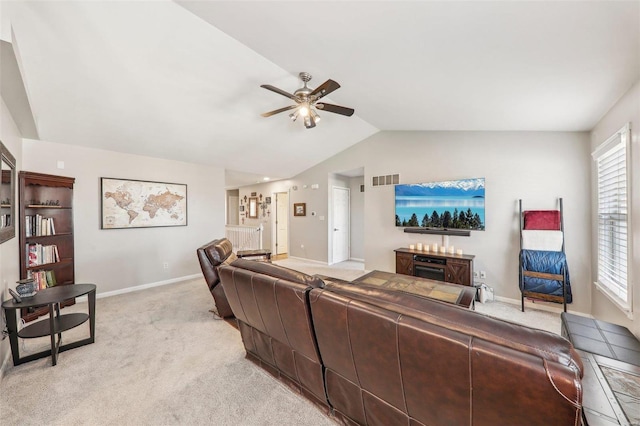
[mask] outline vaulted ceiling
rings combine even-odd
[[[640,1],[485,1],[481,2],[391,1],[26,1],[0,1],[2,39],[12,42],[39,138],[44,140],[214,165],[250,176],[291,177],[381,130],[502,130],[587,131],[640,77]],[[302,70],[312,73],[311,88],[331,77],[343,86],[328,96],[330,102],[355,108],[356,114],[350,118],[325,112],[317,128],[306,130],[301,122],[291,122],[285,113],[264,119],[260,113],[289,105],[290,100],[258,87],[268,83],[292,93],[301,84],[296,75]]]

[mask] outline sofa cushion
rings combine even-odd
[[[291,382],[300,387],[302,392],[311,396],[322,405],[326,405],[323,370],[316,343],[308,300],[308,291],[325,285],[321,279],[299,272],[261,261],[239,259],[228,265],[222,265],[219,269],[220,279],[229,303],[241,329],[243,341],[247,352],[260,362],[261,366],[286,382]]]
[[[468,424],[479,425],[516,424],[540,425],[557,424],[576,424],[580,417],[581,389],[579,379],[583,368],[570,343],[559,336],[498,320],[452,305],[397,292],[390,294],[377,288],[364,290],[360,285],[342,286],[327,285],[324,289],[311,289],[310,302],[318,346],[326,372],[326,386],[329,402],[340,413],[363,424]]]
[[[326,286],[325,290],[346,296],[352,299],[361,301],[455,331],[520,351],[529,353],[576,369],[582,378],[583,372],[583,366],[573,347],[562,337],[556,334],[494,318],[453,305],[438,301],[397,291],[389,290],[363,284],[343,284],[334,282]]]
[[[324,281],[318,277],[309,275],[304,273],[267,262],[260,262],[239,258],[232,263],[232,266],[258,273],[304,285],[314,288],[324,288]]]

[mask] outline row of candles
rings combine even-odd
[[[463,255],[463,249],[457,249],[457,251],[453,245],[448,246],[444,245],[439,245],[436,243],[431,244],[433,245],[419,243],[415,244],[410,244],[408,249],[414,250],[428,252],[440,253],[447,254],[445,253]]]

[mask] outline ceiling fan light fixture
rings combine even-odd
[[[261,87],[290,99],[295,102],[295,104],[261,114],[264,117],[268,117],[290,110],[295,110],[288,115],[292,121],[296,121],[299,116],[303,117],[303,121],[306,128],[313,128],[320,121],[320,117],[317,113],[316,109],[349,117],[353,115],[355,111],[351,108],[320,102],[320,99],[340,88],[339,84],[333,80],[329,79],[314,89],[308,87],[307,84],[311,79],[311,74],[302,71],[299,75],[300,79],[303,83],[303,87],[298,89],[292,94],[276,87],[266,84],[261,85]]]

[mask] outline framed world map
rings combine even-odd
[[[102,177],[101,182],[101,229],[113,229],[172,226],[187,226],[187,184],[181,184],[109,178]]]

